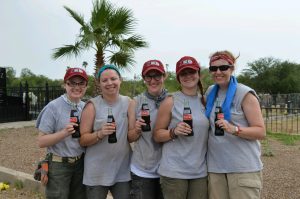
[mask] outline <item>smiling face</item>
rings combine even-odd
[[[186,88],[187,89],[193,89],[197,88],[200,76],[199,78],[198,70],[197,72],[196,70],[189,68],[188,68],[181,71],[178,76],[180,78],[178,78],[181,85],[182,89]]]
[[[164,81],[166,78],[162,73],[157,70],[149,70],[151,71],[147,72],[143,78],[148,91],[151,95],[156,96],[157,96],[162,92],[163,86]]]
[[[121,83],[121,79],[117,72],[115,70],[111,69],[106,69],[106,70],[102,72],[100,78],[99,77],[100,87],[103,95],[107,95],[111,96],[118,95],[119,93]]]
[[[71,101],[76,102],[80,101],[80,100],[84,95],[86,91],[87,87],[87,81],[83,78],[79,76],[74,76],[67,80],[66,81],[64,85],[65,89],[66,89],[66,93],[68,97]]]
[[[221,71],[218,67],[217,71],[210,71],[213,81],[217,84],[222,88],[227,88],[228,84],[229,84],[230,78],[232,74],[234,69],[233,66],[231,68],[230,66],[227,70],[223,71]],[[230,65],[227,61],[223,59],[220,59],[215,61],[210,64],[211,66],[215,66]]]

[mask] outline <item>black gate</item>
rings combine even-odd
[[[46,105],[52,100],[58,97],[64,93],[64,89],[60,86],[48,86],[47,82],[44,87],[29,87],[26,81],[25,85],[24,87],[21,83],[19,87],[10,88],[6,88],[6,105],[0,107],[0,122],[24,121],[32,120],[36,119],[38,115],[45,105]]]

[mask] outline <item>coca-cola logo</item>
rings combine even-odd
[[[78,120],[77,117],[71,117],[70,120],[70,122],[75,123],[77,123]]]
[[[217,115],[217,119],[224,119],[224,114],[222,113],[218,113]]]
[[[183,120],[192,120],[192,115],[190,114],[184,114],[183,116]]]
[[[141,115],[144,116],[148,116],[149,115],[149,111],[147,110],[141,110]]]

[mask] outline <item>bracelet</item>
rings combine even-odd
[[[233,135],[238,136],[239,136],[241,130],[239,126],[235,126],[234,128],[235,128]]]
[[[96,133],[97,142],[101,140],[103,139],[99,137],[98,132],[97,130]]]
[[[170,138],[172,139],[176,139],[178,137],[175,133],[175,128],[171,128],[169,131]]]

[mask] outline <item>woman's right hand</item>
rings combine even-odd
[[[111,134],[115,132],[116,131],[116,127],[115,123],[106,123],[102,126],[101,131],[101,135],[102,133],[103,137]],[[99,133],[98,135],[100,136]]]
[[[135,127],[137,133],[141,133],[142,131],[142,126],[146,125],[143,119],[142,118],[138,118],[140,119],[136,120]]]
[[[182,135],[186,136],[192,132],[192,129],[191,128],[187,123],[183,122],[179,122],[175,128],[174,130],[174,134],[178,136]]]
[[[64,130],[65,132],[68,136],[74,133],[75,133],[74,126],[78,126],[78,124],[77,123],[73,123],[71,122],[65,126]]]

